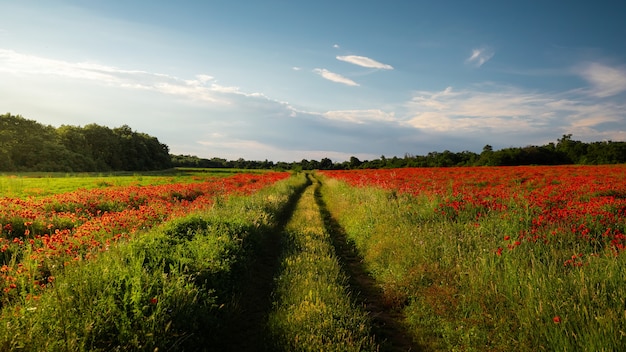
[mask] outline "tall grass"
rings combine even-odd
[[[253,254],[258,238],[276,229],[279,219],[304,183],[304,177],[300,176],[282,181],[251,196],[241,196],[218,200],[209,212],[192,214],[166,223],[125,243],[113,246],[90,261],[71,263],[64,268],[50,268],[49,287],[39,297],[24,293],[17,302],[2,308],[0,320],[0,350],[48,351],[185,350],[201,351],[224,348],[230,342],[221,340],[229,317],[234,314],[238,275]]]
[[[355,304],[349,290],[346,277],[342,270],[335,253],[329,233],[325,229],[324,224],[314,198],[314,189],[310,186],[304,193],[296,208],[293,216],[287,225],[284,234],[285,255],[282,261],[282,270],[276,281],[275,300],[275,307],[269,318],[270,330],[275,339],[275,350],[292,351],[373,351],[378,349],[370,332],[369,318],[362,308]]]
[[[617,351],[626,345],[626,262],[624,254],[617,255],[609,249],[586,248],[590,245],[567,237],[549,244],[526,242],[515,244],[520,228],[519,219],[496,212],[484,216],[477,222],[470,211],[452,219],[436,211],[440,200],[402,195],[374,188],[353,188],[335,180],[323,179],[322,192],[328,208],[364,257],[365,265],[381,286],[389,303],[403,310],[414,335],[422,344],[434,350],[485,351]],[[578,265],[564,265],[564,258],[571,258]],[[522,214],[525,209],[508,209]],[[597,253],[580,257],[579,253]],[[505,248],[498,256],[497,248]]]

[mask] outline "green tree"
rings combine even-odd
[[[587,145],[579,141],[576,141],[571,138],[573,134],[566,134],[561,137],[558,141],[556,147],[557,150],[565,155],[570,163],[578,163],[583,157],[586,153],[586,149]]]
[[[331,159],[327,158],[322,158],[319,165],[319,169],[324,170],[329,170],[333,168],[333,163]]]
[[[358,168],[360,167],[362,163],[357,157],[353,156],[351,156],[349,162],[349,168],[354,169]]]

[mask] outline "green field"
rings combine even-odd
[[[201,182],[208,177],[220,177],[241,173],[262,173],[268,171],[262,170],[224,169],[212,168],[208,169],[188,168],[178,168],[174,169],[156,172],[143,172],[139,173],[123,172],[101,173],[42,173],[38,172],[20,173],[0,173],[0,197],[14,197],[45,196],[73,191],[80,188],[85,189],[99,188],[115,186],[121,187],[131,185],[137,185],[141,186],[177,183]]]
[[[413,195],[379,186],[367,186],[362,178],[358,187],[318,172],[298,173],[247,195],[218,196],[208,206],[187,212],[125,237],[73,262],[44,258],[46,277],[38,289],[24,287],[18,272],[38,272],[34,261],[16,269],[15,289],[2,302],[0,350],[49,351],[527,351],[618,351],[626,342],[626,264],[619,240],[624,227],[621,183],[605,186],[602,191],[582,192],[581,204],[603,200],[597,207],[610,216],[612,224],[598,217],[579,220],[600,234],[608,225],[616,238],[602,243],[567,232],[583,228],[573,218],[538,229],[552,236],[559,228],[570,235],[554,240],[529,241],[515,236],[536,226],[535,211],[526,202],[519,206],[503,195],[507,206],[467,205],[450,189],[436,196]],[[176,175],[72,175],[60,177],[5,177],[6,183],[25,179],[12,194],[26,196],[34,189],[47,186],[51,194],[80,188],[198,182],[224,175],[212,170],[178,170]],[[513,182],[504,189],[534,191],[566,184],[565,177],[557,183],[529,168],[542,183]],[[17,261],[38,253],[25,251],[13,258],[4,252],[1,274]],[[472,182],[464,191],[485,192],[488,182]],[[177,193],[174,201],[191,205],[191,198]],[[584,169],[579,171],[575,182],[582,183]],[[481,169],[486,176],[496,169]],[[391,180],[369,176],[377,182]],[[231,187],[247,186],[243,180]],[[556,202],[548,205],[556,212]]]

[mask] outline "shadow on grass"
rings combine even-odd
[[[372,321],[372,331],[381,346],[381,351],[425,351],[424,347],[419,345],[412,340],[408,332],[402,323],[403,315],[399,307],[391,307],[373,278],[367,273],[363,260],[354,244],[348,240],[345,230],[332,215],[323,199],[320,188],[321,184],[317,183],[314,195],[327,231],[331,236],[336,253],[344,270],[349,277],[349,283],[355,293],[357,301],[362,304],[369,313]]]
[[[284,228],[294,213],[295,208],[305,189],[311,185],[311,180],[307,177],[307,181],[295,191],[281,212],[277,216],[276,226],[261,230],[256,239],[247,250],[251,253],[248,261],[237,269],[237,281],[232,302],[227,309],[233,310],[230,316],[224,323],[222,343],[214,348],[208,347],[212,350],[245,352],[246,351],[270,351],[273,344],[269,339],[269,333],[267,324],[269,314],[272,308],[272,292],[274,288],[274,279],[279,273],[283,249],[281,235]]]

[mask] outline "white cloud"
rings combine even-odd
[[[165,74],[134,70],[127,70],[90,62],[71,62],[46,58],[19,53],[9,50],[0,49],[0,72],[18,76],[55,77],[65,79],[77,79],[120,88],[140,90],[148,90],[170,95],[181,96],[196,100],[213,103],[228,103],[227,98],[218,93],[238,93],[238,88],[220,86],[214,83],[208,86],[207,84],[215,79],[210,75],[200,74],[191,80],[185,80]]]
[[[362,160],[373,159],[379,156],[378,154],[358,153],[353,153],[329,150],[315,149],[291,149],[287,150],[278,146],[273,145],[254,140],[237,139],[233,136],[210,136],[210,139],[202,140],[197,142],[204,150],[208,149],[212,151],[213,155],[230,160],[235,160],[242,157],[248,160],[262,160],[269,159],[273,161],[284,161],[289,162],[296,161],[300,161],[304,159],[318,161],[324,158],[329,158],[335,162],[340,162],[348,160],[353,156],[355,156]],[[246,154],[242,154],[242,150],[246,150]]]
[[[512,146],[553,141],[562,134],[573,133],[576,139],[597,140],[625,140],[626,130],[623,115],[626,103],[617,99],[597,99],[626,91],[622,83],[623,69],[591,64],[582,67],[576,74],[586,77],[593,89],[580,89],[557,93],[546,93],[508,86],[485,84],[466,88],[448,87],[444,89],[416,91],[405,104],[384,106],[368,101],[366,107],[355,105],[319,113],[312,105],[296,107],[258,92],[248,92],[238,87],[221,84],[212,75],[200,74],[184,79],[165,74],[136,70],[127,70],[96,63],[55,60],[0,49],[0,105],[9,106],[12,111],[37,120],[56,118],[55,122],[41,121],[58,125],[63,123],[84,124],[93,122],[117,125],[128,123],[134,128],[157,136],[177,154],[192,154],[204,157],[218,156],[233,159],[263,160],[286,161],[327,157],[348,158],[352,154],[362,159],[369,155],[401,155],[406,152],[421,154],[435,150],[466,148],[475,150],[485,144]],[[355,81],[319,67],[313,71],[328,80],[352,86],[359,86]]]
[[[331,72],[326,69],[323,69],[317,68],[312,71],[326,79],[334,82],[344,84],[350,86],[359,86],[359,84],[350,79],[343,76],[339,74]]]
[[[338,49],[339,48],[341,47],[337,44],[334,44],[333,47],[334,48]]]
[[[442,91],[423,91],[415,92],[414,96],[407,104],[408,116],[403,123],[414,128],[457,134],[476,134],[488,132],[495,133],[528,133],[561,130],[568,133],[590,135],[591,131],[598,134],[603,124],[620,122],[623,118],[622,111],[626,108],[624,104],[603,103],[578,91],[571,91],[563,93],[539,93],[512,87],[488,85],[474,89],[454,90],[449,87]]]
[[[300,71],[302,69],[299,67],[295,66],[291,68],[293,69],[292,70],[296,71]]]
[[[196,75],[196,79],[194,80],[186,80],[185,82],[187,85],[199,87],[203,86],[209,82],[210,81],[214,80],[214,77],[207,75],[199,74],[201,75]]]
[[[326,118],[332,120],[346,121],[354,123],[361,124],[368,122],[391,122],[395,121],[395,116],[394,112],[388,113],[378,109],[370,109],[366,110],[344,110],[328,111],[322,115]]]
[[[394,68],[390,65],[381,63],[377,61],[370,58],[361,56],[350,55],[348,56],[337,56],[336,58],[341,61],[347,62],[352,64],[368,68],[385,69],[390,70]]]
[[[580,75],[593,86],[593,94],[599,97],[610,97],[626,91],[626,68],[617,68],[611,67],[598,63],[591,63],[580,69]]]
[[[477,48],[472,50],[472,53],[469,58],[466,59],[466,63],[471,64],[477,67],[481,66],[488,61],[494,56],[495,52],[491,48],[485,47]]]

